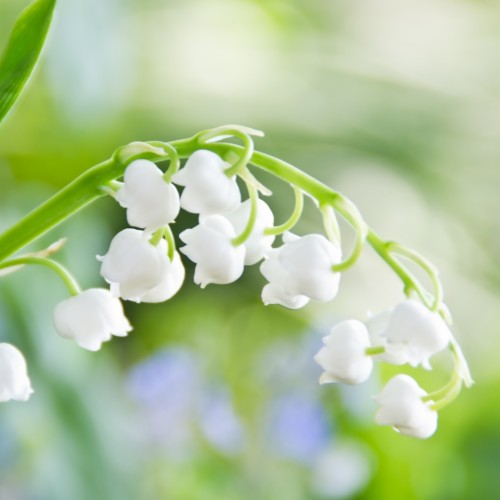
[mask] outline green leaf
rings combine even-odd
[[[16,22],[7,44],[5,51],[0,61],[0,123],[16,101],[27,82],[35,66],[43,46],[51,21],[56,0],[35,0],[21,13]]]

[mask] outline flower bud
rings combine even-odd
[[[422,398],[428,394],[417,384],[414,379],[407,375],[402,374],[394,377],[389,381],[378,396],[374,397],[374,399],[380,407],[375,416],[376,423],[380,425],[388,425],[393,426],[399,433],[423,439],[430,437],[437,430],[438,413],[430,408],[434,401],[423,402]]]
[[[74,338],[80,347],[93,351],[99,350],[103,342],[110,340],[112,335],[119,336],[126,336],[132,329],[124,314],[122,305],[119,299],[113,296],[109,290],[98,288],[93,288],[84,291],[59,303],[55,308],[53,317],[55,328],[60,335],[66,338]]]
[[[269,251],[275,238],[275,235],[265,235],[264,230],[274,225],[274,216],[268,205],[263,200],[257,199],[257,215],[254,226],[248,238],[244,243],[246,251],[245,258],[245,265],[253,265],[262,259]],[[236,234],[240,234],[245,230],[250,216],[251,204],[251,200],[246,200],[235,210],[225,215],[234,227]]]
[[[180,200],[181,207],[189,212],[203,215],[222,214],[233,210],[240,204],[241,196],[235,176],[228,177],[224,170],[230,166],[214,153],[206,150],[198,150],[190,156],[185,165],[180,171],[173,175],[172,180],[177,184],[185,187]]]
[[[210,283],[225,284],[236,281],[242,275],[244,267],[245,249],[243,245],[234,246],[232,240],[236,235],[233,227],[227,219],[219,214],[206,217],[201,217],[199,225],[192,229],[188,229],[180,233],[179,237],[187,245],[179,249],[191,260],[196,263],[194,281],[203,288]]]
[[[102,263],[100,273],[111,286],[111,290],[115,296],[119,296],[125,299],[140,302],[146,294],[162,284],[171,270],[171,264],[167,255],[167,243],[163,239],[155,246],[150,243],[147,236],[144,232],[133,229],[125,229],[117,234],[112,240],[108,253],[98,258]]]
[[[178,215],[180,208],[179,195],[175,186],[165,181],[163,177],[163,173],[153,162],[141,159],[132,162],[125,170],[123,185],[116,194],[116,199],[122,207],[127,208],[127,221],[132,226],[145,229],[150,232],[170,224]]]
[[[392,350],[400,352],[399,357],[415,367],[421,364],[425,369],[430,369],[429,360],[431,356],[444,349],[449,343],[451,339],[451,333],[447,325],[438,313],[431,311],[421,303],[413,300],[407,300],[397,305],[391,313],[387,328],[383,334],[387,341],[388,352]]]
[[[338,292],[340,274],[333,271],[332,266],[340,261],[341,256],[340,249],[319,234],[310,234],[303,237],[299,237],[286,232],[283,238],[285,244],[281,247],[270,251],[267,258],[261,265],[260,270],[269,283],[263,288],[262,297],[265,304],[279,304],[293,309],[302,307],[311,299],[322,301],[332,300]]]
[[[24,401],[28,400],[33,391],[30,380],[28,376],[26,362],[23,355],[17,348],[10,344],[6,343],[0,343],[0,402],[5,402],[11,400]]]
[[[364,324],[356,320],[349,320],[340,323],[333,327],[330,334],[323,338],[324,345],[313,359],[326,371],[320,377],[320,384],[339,382],[352,385],[361,383],[368,379],[371,373],[373,366],[372,359],[366,353],[366,349],[370,347],[370,344],[368,332]]]

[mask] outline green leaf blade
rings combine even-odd
[[[3,120],[18,98],[34,69],[44,44],[51,22],[56,0],[35,0],[21,13],[16,22],[7,44],[6,48],[0,60],[0,122]]]

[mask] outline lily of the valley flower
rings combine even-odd
[[[384,335],[389,323],[391,317],[392,311],[387,310],[370,317],[365,323],[369,333],[370,341],[373,347],[382,347],[384,351],[372,356],[375,360],[385,362],[396,365],[402,365],[406,363],[408,359],[407,350],[407,346],[399,344],[395,344],[389,343],[387,339]]]
[[[262,297],[265,304],[280,304],[286,307],[294,309],[302,307],[311,299],[322,301],[332,300],[338,292],[340,274],[333,271],[331,267],[341,261],[341,250],[320,234],[310,234],[303,237],[299,237],[287,232],[283,237],[284,245],[269,252],[268,257],[261,265],[260,270],[269,283],[263,288]]]
[[[182,285],[185,277],[185,269],[182,263],[179,253],[176,251],[171,262],[170,262],[167,270],[164,274],[160,283],[155,287],[141,296],[141,301],[143,302],[154,303],[163,302],[171,298],[178,292]]]
[[[452,335],[446,323],[438,313],[431,311],[421,303],[413,300],[407,300],[397,305],[391,313],[386,330],[382,334],[387,340],[388,352],[395,352],[399,361],[407,362],[413,366],[421,365],[427,369],[431,368],[429,361],[430,357],[444,349],[450,342]]]
[[[181,207],[189,212],[203,215],[222,214],[232,211],[240,204],[241,196],[235,176],[228,177],[224,171],[230,166],[216,154],[206,150],[198,150],[190,156],[184,167],[172,177],[173,182],[185,187],[180,199]]]
[[[394,377],[389,381],[378,396],[373,398],[380,406],[375,417],[377,424],[393,426],[397,431],[403,434],[423,439],[430,437],[437,430],[438,414],[431,407],[433,401],[424,402],[422,398],[428,395],[417,383],[414,379],[407,375],[402,374]]]
[[[154,163],[147,160],[135,160],[125,170],[123,185],[116,194],[116,199],[123,207],[127,208],[127,221],[132,226],[145,229],[149,232],[169,224],[177,217],[180,209],[180,204],[178,191],[174,185],[165,181],[163,177],[163,173]]]
[[[28,376],[26,362],[21,352],[15,347],[7,343],[0,343],[0,402],[5,402],[10,400],[27,401],[33,392],[30,380]]]
[[[367,329],[364,324],[356,320],[347,320],[336,325],[332,329],[329,335],[323,338],[324,345],[313,359],[326,371],[320,376],[320,384],[339,382],[352,385],[361,383],[368,379],[371,373],[373,366],[373,362],[370,356],[366,354],[366,350],[371,346]]]
[[[232,242],[236,234],[232,225],[226,218],[220,215],[214,215],[206,217],[200,217],[200,222],[198,226],[180,233],[180,239],[187,245],[179,249],[191,260],[196,263],[194,281],[203,288],[211,283],[220,284],[226,284],[236,281],[241,275],[244,269],[245,249],[243,245],[234,246]]]
[[[117,234],[113,239],[107,254],[97,258],[102,262],[101,269],[101,274],[111,286],[111,290],[115,296],[119,296],[124,299],[139,302],[157,302],[171,297],[181,286],[184,276],[181,260],[178,256],[171,262],[167,255],[167,243],[163,239],[156,245],[151,244],[148,239],[148,235],[141,231],[133,229],[125,229]]]
[[[274,222],[274,216],[268,205],[263,200],[257,199],[257,215],[253,229],[248,238],[244,243],[246,251],[245,258],[245,265],[252,265],[260,261],[270,250],[275,238],[273,235],[266,235],[264,232],[265,229],[273,226]],[[245,228],[248,222],[250,216],[251,200],[247,200],[242,203],[234,211],[224,215],[232,224],[237,234],[240,234]]]
[[[92,288],[84,291],[59,303],[55,308],[53,317],[56,330],[60,335],[66,338],[73,338],[79,346],[91,351],[96,351],[100,349],[102,343],[111,339],[112,335],[119,336],[126,336],[132,329],[124,314],[122,305],[119,299],[113,296],[109,290],[98,288]]]

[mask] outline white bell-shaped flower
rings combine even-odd
[[[191,229],[187,229],[180,234],[180,239],[187,245],[179,249],[191,260],[196,263],[194,281],[203,288],[211,283],[220,284],[226,284],[236,281],[241,275],[244,269],[245,249],[243,245],[234,246],[232,242],[236,235],[232,224],[224,217],[219,214],[206,217],[201,217],[199,225]]]
[[[424,439],[430,437],[437,430],[438,414],[431,407],[434,403],[430,401],[425,402],[421,399],[427,395],[414,379],[407,375],[402,374],[394,377],[389,381],[378,396],[373,398],[380,406],[375,417],[376,423],[380,425],[389,425],[402,434]]]
[[[264,229],[274,226],[274,216],[268,205],[263,200],[257,199],[257,215],[253,229],[248,238],[244,243],[246,251],[245,260],[245,265],[252,265],[260,261],[270,250],[275,238],[275,235],[268,235],[264,234]],[[234,227],[236,234],[242,233],[246,227],[250,216],[251,204],[251,200],[247,200],[242,203],[233,211],[225,215]]]
[[[269,283],[263,288],[262,297],[265,304],[279,304],[294,309],[302,307],[311,299],[322,301],[328,301],[333,299],[338,291],[340,275],[332,270],[333,265],[340,262],[341,256],[340,249],[320,234],[310,234],[300,238],[288,232],[283,236],[284,246],[271,250],[266,259],[261,265],[260,270]]]
[[[122,305],[119,299],[113,296],[109,290],[98,288],[93,288],[86,290],[59,303],[55,308],[53,318],[56,331],[65,338],[73,338],[79,346],[91,351],[96,351],[100,349],[102,343],[111,339],[112,335],[125,337],[132,328],[124,314]]]
[[[141,231],[133,229],[125,229],[117,234],[112,240],[107,254],[98,258],[102,263],[100,273],[111,286],[111,290],[115,296],[120,296],[124,299],[140,302],[146,294],[162,284],[171,267],[167,254],[167,243],[163,239],[156,245],[151,244],[148,239],[148,235]]]
[[[439,314],[431,311],[421,303],[413,300],[407,300],[397,305],[392,312],[387,327],[383,335],[387,339],[388,352],[397,352],[400,359],[414,366],[422,365],[425,369],[430,369],[429,358],[443,349],[449,344],[452,337],[450,330]]]
[[[383,347],[385,352],[371,356],[372,358],[378,361],[382,361],[397,365],[402,365],[406,363],[408,359],[407,350],[407,346],[398,344],[398,345],[389,343],[387,339],[384,335],[390,322],[392,311],[387,310],[370,317],[365,323],[369,333],[370,340],[372,347]]]
[[[182,285],[185,277],[185,270],[182,262],[179,253],[175,252],[172,260],[169,264],[167,271],[164,274],[161,282],[155,287],[141,296],[141,301],[143,302],[154,303],[163,302],[171,298],[178,292]]]
[[[149,232],[169,224],[177,217],[180,209],[180,203],[178,191],[174,185],[165,181],[163,177],[163,173],[153,162],[141,159],[134,161],[127,166],[124,176],[124,184],[116,194],[116,199],[123,207],[127,208],[127,221],[132,226],[145,229]]]
[[[27,367],[25,359],[23,355],[17,348],[10,344],[6,343],[0,343],[0,402],[5,402],[11,400],[24,401],[28,400],[33,391],[30,380],[27,373]]]
[[[241,195],[235,176],[228,177],[224,171],[230,166],[216,154],[206,150],[198,150],[191,155],[182,169],[172,176],[172,181],[179,185],[185,186],[180,199],[181,207],[189,212],[204,215],[223,214],[233,210],[241,203]]]
[[[347,320],[336,325],[332,329],[329,335],[323,338],[324,345],[313,359],[325,370],[319,380],[321,384],[339,382],[352,385],[361,383],[368,379],[371,373],[373,366],[373,362],[370,356],[366,354],[366,349],[370,347],[370,341],[368,331],[364,324],[356,320]]]

